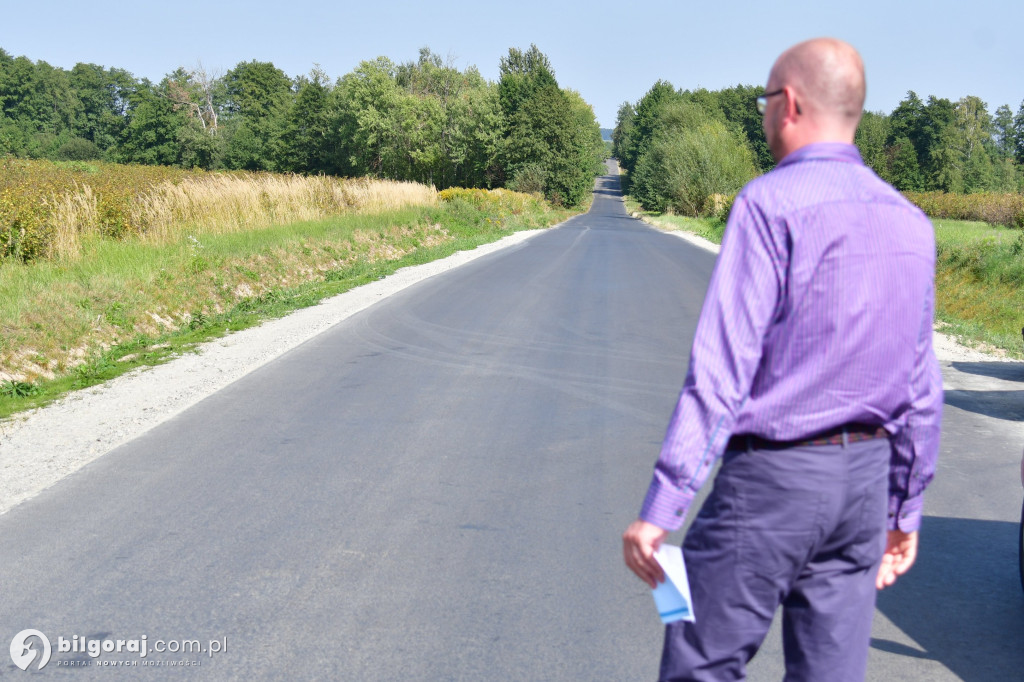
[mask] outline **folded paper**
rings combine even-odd
[[[657,609],[662,622],[666,624],[681,620],[695,622],[694,614],[686,570],[681,548],[677,546],[663,545],[653,554],[664,571],[666,580],[658,585],[652,592]]]

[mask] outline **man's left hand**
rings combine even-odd
[[[663,570],[653,555],[669,532],[649,522],[638,519],[627,528],[623,535],[623,552],[626,565],[641,579],[653,589],[661,582],[665,580]]]
[[[876,587],[880,590],[892,585],[896,581],[897,577],[907,572],[913,564],[916,558],[918,543],[918,532],[905,533],[897,530],[888,532],[886,549],[876,579]]]

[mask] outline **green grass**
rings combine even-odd
[[[148,245],[140,241],[87,240],[82,257],[68,263],[45,261],[32,263],[0,262],[0,364],[0,418],[46,404],[72,391],[106,381],[136,368],[156,365],[197,348],[198,344],[313,304],[352,288],[382,278],[400,268],[428,262],[496,240],[517,230],[550,226],[572,214],[537,203],[506,210],[493,205],[482,206],[455,199],[435,207],[422,207],[371,215],[346,215],[326,220],[236,233],[192,234],[174,245]]]
[[[1024,341],[1020,330],[1024,327],[1024,231],[980,222],[939,219],[934,221],[937,249],[936,286],[936,315],[943,332],[952,336],[965,345],[989,351],[995,349],[1011,358],[1024,359]],[[689,231],[720,245],[725,225],[715,218],[693,218],[644,212],[638,204],[627,197],[626,204],[627,211],[662,229]]]
[[[937,255],[936,281],[937,301],[937,319],[943,323],[943,332],[954,336],[964,344],[984,349],[1000,349],[1011,358],[1024,359],[1024,344],[1021,333],[1024,322],[1024,230],[965,221],[933,220],[936,227]]]
[[[932,222],[935,228],[937,241],[951,243],[965,243],[988,239],[993,239],[997,241],[1002,241],[1008,239],[1015,239],[1019,231],[978,221],[966,221],[943,219],[933,219]]]
[[[627,195],[625,203],[627,212],[661,229],[669,231],[683,231],[692,233],[702,237],[716,244],[720,244],[725,227],[725,223],[719,219],[710,217],[698,218],[645,211],[639,203]]]

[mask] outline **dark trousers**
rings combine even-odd
[[[783,610],[783,640],[788,680],[831,681],[864,680],[876,594],[875,577],[884,550],[890,444],[885,438],[841,445],[808,446],[777,450],[728,450],[711,492],[684,539],[683,549],[689,575],[696,624],[680,622],[667,625],[661,668],[661,680],[743,680],[747,663],[759,649],[779,605]]]

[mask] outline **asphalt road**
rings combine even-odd
[[[0,644],[31,627],[51,639],[54,660],[35,674],[93,679],[126,674],[132,679],[523,680],[643,680],[656,676],[661,634],[648,590],[621,565],[620,534],[638,511],[664,429],[685,373],[690,343],[714,256],[625,216],[615,176],[601,177],[593,210],[526,242],[418,284],[354,316],[0,517]],[[998,378],[1013,390],[1024,378],[1018,365],[946,368],[968,378],[948,401],[942,471],[929,497],[920,565],[880,599],[869,677],[878,680],[1011,680],[1024,668],[1024,600],[1015,574],[1020,424],[1024,416],[970,386],[970,377]],[[58,636],[71,641],[146,639],[151,654],[58,652]],[[782,669],[776,631],[751,666],[751,680],[779,679]],[[160,639],[170,649],[180,640],[217,641],[224,650],[210,655],[151,651]],[[155,663],[116,673],[100,663]],[[27,676],[5,657],[0,677]],[[196,662],[185,671],[167,664]]]

